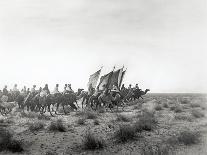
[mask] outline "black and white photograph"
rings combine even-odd
[[[0,155],[207,155],[207,9],[207,0],[201,0],[0,0]]]

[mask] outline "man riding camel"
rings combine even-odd
[[[7,85],[4,86],[6,87],[4,87],[2,95],[8,96],[8,94]]]

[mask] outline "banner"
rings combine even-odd
[[[113,72],[109,85],[109,89],[112,89],[113,85],[114,85],[118,86],[119,84],[119,78],[121,71],[121,69],[118,70]]]
[[[122,72],[121,79],[120,78],[119,89],[121,86],[123,81],[124,75],[125,77],[126,70]]]
[[[104,85],[107,89],[109,86],[109,85],[111,78],[113,74],[113,72],[111,72],[101,77],[100,80],[99,84],[97,88],[100,90],[104,90]]]
[[[90,76],[89,81],[87,85],[89,87],[91,84],[93,88],[97,88],[96,87],[101,71],[101,69],[99,70],[93,74],[91,75]]]

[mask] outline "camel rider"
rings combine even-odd
[[[94,94],[95,89],[93,88],[92,83],[89,85],[88,92],[88,93],[90,96]]]
[[[140,90],[138,84],[136,84],[134,89],[136,90]]]
[[[31,93],[30,92],[30,88],[27,89],[27,94]]]
[[[36,93],[36,89],[35,91],[36,85],[33,85],[33,88],[31,88],[31,92],[32,94]]]
[[[48,84],[45,84],[45,86],[42,90],[40,94],[41,98],[42,97],[49,95],[50,93],[48,86]]]
[[[71,84],[68,84],[68,87],[66,89],[69,93],[73,93],[74,92],[71,87]]]
[[[19,90],[17,88],[17,84],[15,84],[12,91],[14,92],[18,92]]]
[[[3,94],[2,95],[8,96],[8,94],[7,85],[6,85],[3,90]]]
[[[59,84],[56,84],[55,88],[54,89],[53,94],[55,95],[59,93],[58,86],[59,88]]]
[[[66,88],[67,88],[65,85],[63,93],[64,94],[68,93],[67,92]]]
[[[125,89],[126,89],[124,84],[122,84],[121,91],[125,91]]]

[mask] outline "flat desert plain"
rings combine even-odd
[[[69,111],[68,115],[57,115],[53,118],[48,114],[42,115],[32,112],[22,112],[17,106],[7,116],[0,116],[0,144],[0,154],[5,155],[15,154],[28,155],[60,155],[81,154],[124,155],[166,155],[170,154],[181,155],[207,155],[207,119],[206,115],[207,111],[207,98],[205,94],[146,94],[142,100],[126,102],[123,110],[114,108],[113,111],[102,108],[95,112],[89,108],[79,109],[76,111]],[[16,141],[12,148],[1,149],[6,143],[10,143],[11,139]],[[5,131],[9,131],[10,137],[5,137]]]

